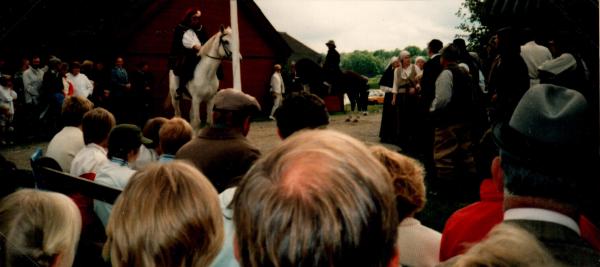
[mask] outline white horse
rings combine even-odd
[[[201,59],[194,71],[193,79],[188,82],[187,87],[192,98],[192,103],[189,115],[190,117],[190,123],[196,131],[200,128],[200,104],[205,101],[206,105],[207,123],[212,124],[212,112],[214,104],[213,99],[217,92],[219,84],[216,73],[222,59],[230,58],[232,53],[230,48],[231,42],[231,27],[224,28],[222,25],[219,32],[214,35],[201,47],[200,52]],[[172,104],[175,112],[175,116],[181,116],[181,110],[179,104],[179,99],[176,98],[176,89],[178,88],[179,78],[170,69],[169,74],[169,86]]]

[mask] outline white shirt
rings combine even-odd
[[[562,225],[571,229],[579,235],[581,235],[579,226],[576,221],[569,217],[563,214],[553,211],[544,209],[536,208],[512,208],[514,209],[509,209],[504,212],[504,221],[517,220],[524,220],[541,221],[554,223]]]
[[[537,44],[533,41],[530,41],[525,44],[521,46],[521,56],[527,65],[528,71],[529,76],[532,81],[532,85],[539,83],[538,74],[538,67],[545,62],[552,59],[552,55],[548,48]]]
[[[39,100],[40,90],[43,80],[44,73],[44,69],[38,69],[31,67],[24,71],[23,76],[23,80],[25,91],[25,102],[29,104],[37,104]]]
[[[79,73],[79,74],[75,76],[71,73],[67,73],[66,76],[68,81],[69,81],[73,84],[74,90],[74,95],[79,96],[86,98],[93,93],[93,86],[91,82],[85,74]]]
[[[53,158],[57,161],[64,172],[70,173],[71,164],[76,155],[80,150],[84,148],[85,144],[83,138],[83,132],[79,128],[70,126],[66,126],[58,133],[53,137],[49,144],[47,149],[46,156]]]
[[[278,94],[282,94],[285,93],[285,87],[281,74],[278,72],[276,72],[272,75],[270,83],[271,89],[270,91]]]
[[[223,214],[224,232],[225,233],[223,245],[219,253],[216,258],[212,261],[211,267],[238,267],[239,265],[234,255],[233,250],[233,239],[235,232],[234,225],[232,220],[233,216],[233,210],[228,206],[231,202],[236,191],[236,187],[232,187],[222,192],[219,196],[220,203],[222,214]]]
[[[450,70],[445,69],[441,72],[436,80],[435,87],[435,97],[432,102],[431,106],[429,110],[431,112],[441,109],[447,106],[452,98],[453,76]]]
[[[107,156],[107,151],[102,147],[94,143],[91,143],[87,145],[76,154],[71,164],[70,174],[78,177],[83,174],[88,173],[96,173],[101,166],[108,161]]]
[[[188,29],[184,34],[182,39],[182,43],[184,47],[188,49],[192,49],[195,45],[202,45],[194,30]],[[198,56],[200,52],[201,51],[198,51]]]
[[[436,266],[439,262],[439,254],[441,239],[441,234],[438,232],[421,224],[416,218],[408,217],[402,221],[398,227],[398,243],[400,254],[400,263],[404,266],[413,266],[417,267],[421,266],[425,267],[430,266]]]
[[[414,64],[410,64],[406,69],[401,66],[395,69],[394,70],[394,77],[393,82],[392,93],[406,93],[406,89],[404,88],[398,88],[399,84],[399,78],[404,79],[404,80],[409,78],[412,73],[415,69]]]
[[[159,158],[159,156],[156,151],[155,149],[148,149],[146,146],[142,145],[140,147],[138,156],[135,162],[133,163],[132,168],[136,170],[140,170],[150,163],[157,162]]]
[[[9,110],[9,114],[11,115],[15,113],[13,100],[17,99],[17,94],[14,90],[4,87],[0,85],[0,107],[2,108],[6,108]]]
[[[100,184],[123,190],[125,188],[131,177],[136,171],[130,168],[125,161],[117,158],[114,158],[109,161],[107,161],[99,168],[94,182]],[[102,201],[94,200],[94,210],[106,228],[112,209],[112,205]]]

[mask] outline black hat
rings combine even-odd
[[[142,144],[148,145],[154,141],[143,136],[141,130],[138,126],[131,124],[120,124],[113,128],[110,133],[108,142],[109,144],[109,151],[114,150],[116,151],[121,150],[128,150],[138,148]]]
[[[508,124],[497,124],[493,130],[494,140],[501,150],[502,157],[507,157],[540,171],[550,172],[560,169],[562,170],[575,167],[587,161],[586,158],[593,156],[593,152],[590,148],[590,132],[586,123],[587,110],[588,106],[586,100],[582,94],[574,90],[550,84],[540,84],[532,87],[524,94],[514,111]]]

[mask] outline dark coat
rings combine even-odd
[[[443,68],[440,61],[441,55],[436,55],[426,62],[423,68],[423,75],[420,83],[421,87],[421,105],[420,105],[423,109],[428,110],[432,102],[435,97],[435,83],[440,73],[442,72]]]
[[[206,128],[200,131],[198,136],[183,146],[176,154],[176,159],[188,160],[210,180],[219,193],[230,187],[235,186],[240,179],[260,156],[260,151],[254,146],[238,131],[232,129],[210,128]]]

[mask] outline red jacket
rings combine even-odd
[[[483,239],[491,229],[497,224],[503,221],[503,193],[499,191],[491,179],[484,179],[480,186],[480,201],[474,203],[455,212],[446,222],[442,235],[440,250],[440,262],[445,261],[457,255],[464,253],[467,247],[465,245],[476,243]],[[583,215],[579,219],[579,225],[582,238],[586,240],[594,249],[600,251],[600,230]]]

